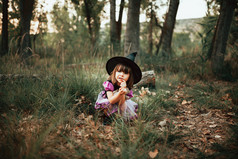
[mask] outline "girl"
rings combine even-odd
[[[136,113],[138,106],[137,104],[130,99],[131,98],[133,97],[133,91],[131,90],[134,84],[138,83],[141,79],[142,75],[141,71],[139,67],[134,61],[137,53],[136,52],[131,54],[126,57],[114,57],[108,60],[106,66],[107,73],[110,75],[108,80],[103,83],[104,89],[104,91],[100,92],[97,99],[95,106],[95,109],[102,109],[107,117],[111,116],[112,114],[117,113],[121,114],[124,119],[128,120],[132,119],[137,118],[137,114]]]

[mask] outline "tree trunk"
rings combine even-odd
[[[155,74],[154,70],[152,70],[148,71],[142,72],[142,77],[140,81],[141,82],[139,82],[136,84],[135,85],[136,88],[143,87],[148,87],[155,88]]]
[[[124,6],[124,0],[121,0],[120,8],[119,13],[119,17],[117,22],[116,19],[116,4],[115,0],[110,0],[110,33],[111,49],[111,53],[120,52],[120,46],[121,34],[122,22],[122,18]]]
[[[84,0],[85,7],[85,11],[88,27],[88,29],[92,45],[94,46],[95,42],[95,40],[93,34],[91,22],[91,17],[92,19],[90,8],[90,1],[86,0]]]
[[[125,3],[125,0],[121,0],[120,8],[119,13],[118,21],[116,23],[116,27],[117,33],[116,36],[117,34],[116,38],[120,45],[121,35],[122,21],[123,12]]]
[[[8,51],[8,6],[9,0],[2,0],[2,11],[3,15],[2,22],[2,49],[1,56],[7,53]]]
[[[114,0],[110,0],[110,36],[111,48],[110,50],[111,54],[115,52],[114,51],[116,50],[115,46],[116,48],[116,14],[115,16],[116,10],[116,1]]]
[[[20,35],[21,37],[19,43],[19,50],[21,55],[24,61],[25,60],[32,54],[31,48],[30,31],[30,24],[33,12],[33,8],[35,3],[35,0],[20,0],[20,6],[19,4],[20,14]]]
[[[213,73],[217,76],[223,78],[229,74],[230,74],[226,68],[224,62],[224,58],[226,50],[226,48],[229,32],[233,17],[234,11],[237,5],[236,2],[236,0],[223,0],[221,3],[220,9],[220,13],[216,28],[213,40],[212,47],[212,51],[211,64]]]
[[[179,0],[170,0],[170,3],[168,13],[166,15],[165,21],[163,27],[161,36],[159,44],[157,45],[156,56],[159,52],[159,51],[161,47],[161,52],[163,57],[167,59],[170,57],[171,57],[171,49],[172,37],[175,24],[176,20],[176,16],[179,4]]]
[[[140,45],[139,44],[139,35],[140,27],[139,20],[140,10],[140,6],[141,0],[129,0],[129,4],[127,20],[126,29],[124,45],[124,55],[127,55],[132,52],[139,52]]]
[[[153,4],[151,3],[150,17],[149,30],[149,34],[148,38],[149,44],[149,52],[148,50],[149,54],[152,54],[153,48],[153,33],[152,35],[153,31],[153,16],[154,18],[153,13]]]

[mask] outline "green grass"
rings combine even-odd
[[[199,72],[202,66],[194,64],[190,67],[190,63],[183,65],[182,61],[176,61],[176,63],[162,64],[155,63],[154,59],[146,59],[148,63],[144,65],[142,60],[138,62],[143,65],[142,70],[154,69],[156,72],[156,89],[151,89],[156,95],[146,95],[142,97],[139,94],[139,90],[135,90],[133,100],[139,104],[138,121],[126,123],[120,119],[117,115],[110,126],[110,131],[101,123],[99,113],[94,108],[94,103],[99,92],[103,89],[102,83],[108,78],[103,64],[107,58],[74,55],[76,57],[70,56],[63,64],[62,57],[54,58],[54,57],[34,59],[31,65],[27,66],[23,66],[15,56],[6,56],[0,59],[5,65],[0,66],[1,74],[20,74],[25,76],[20,78],[1,80],[0,85],[0,155],[4,158],[93,158],[100,156],[99,158],[149,158],[149,152],[158,149],[158,154],[156,158],[168,158],[175,155],[191,157],[198,156],[197,152],[192,152],[188,154],[177,149],[182,145],[182,134],[178,132],[172,121],[179,115],[176,107],[181,101],[174,100],[176,91],[180,91],[179,87],[183,86],[184,95],[181,99],[194,100],[193,105],[198,109],[212,109],[216,108],[228,110],[231,105],[230,101],[221,100],[224,95],[228,93],[236,99],[237,95],[237,91],[228,84],[224,89],[222,84],[217,85],[211,82],[207,82],[205,78],[201,78],[201,80],[194,80],[194,77],[198,77],[197,73],[205,77],[206,75]],[[159,124],[159,121],[168,120],[168,125],[162,129]],[[38,74],[40,78],[32,78],[32,74]],[[69,61],[73,61],[74,65],[68,65]],[[195,72],[191,72],[191,67],[195,67]],[[92,114],[92,118],[88,119]]]
[[[193,85],[188,85],[185,89],[186,95],[185,99],[192,101],[191,100],[195,103],[195,107],[196,107],[201,110],[201,109],[205,108],[206,109],[222,109],[228,111],[233,104],[231,100],[225,99],[224,96],[226,96],[227,92],[227,86],[221,85],[222,84],[217,85],[217,83],[200,82],[196,83],[191,84]]]
[[[73,127],[77,126],[77,115],[83,112],[87,115],[93,114],[96,122],[97,115],[93,106],[96,99],[97,95],[102,88],[101,84],[105,78],[95,74],[96,80],[93,75],[88,75],[83,71],[79,73],[73,72],[67,74],[67,76],[52,76],[50,75],[39,80],[28,78],[4,81],[1,85],[1,91],[5,93],[1,95],[1,101],[4,107],[1,107],[1,132],[5,138],[1,142],[1,155],[7,157],[13,158],[17,156],[20,158],[35,158],[54,157],[67,158],[70,156],[92,158],[99,154],[105,157],[116,158],[144,158],[148,157],[148,152],[155,148],[154,145],[162,141],[165,143],[165,135],[153,129],[152,120],[158,120],[162,119],[162,113],[165,112],[164,107],[169,107],[170,104],[166,104],[164,92],[157,92],[158,97],[149,98],[143,102],[142,106],[139,110],[140,118],[135,122],[133,127],[125,123],[119,118],[115,119],[113,143],[116,145],[107,146],[107,142],[113,141],[98,140],[106,147],[104,151],[95,146],[95,138],[87,139],[87,143],[95,149],[92,151],[75,143],[75,138],[70,135],[71,130],[64,129],[56,136],[60,125],[64,128],[67,124]],[[120,152],[116,153],[111,153],[113,146],[120,148]],[[70,145],[70,154],[67,146],[60,149],[60,144]],[[83,95],[85,100],[77,104],[77,99],[81,99]],[[33,127],[34,131],[27,132],[34,124],[37,128]],[[19,131],[24,128],[28,134],[24,134],[25,131]],[[24,119],[30,115],[32,117],[28,119]],[[137,153],[139,148],[141,153]]]

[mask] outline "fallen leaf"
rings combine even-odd
[[[183,100],[182,103],[182,105],[185,105],[189,103],[185,100]]]
[[[228,93],[222,97],[222,100],[229,100],[230,98],[230,94]]]
[[[92,115],[88,115],[90,116],[86,116],[88,117],[84,119],[88,122],[90,122],[92,120],[93,116]]]
[[[208,149],[206,149],[205,152],[209,154],[215,153],[214,152],[214,150]]]
[[[116,147],[115,151],[118,153],[122,152],[120,151],[122,150],[118,147]]]
[[[210,130],[204,130],[202,133],[205,135],[209,135],[210,134]]]
[[[166,126],[167,122],[166,118],[165,120],[164,120],[160,122],[159,123],[160,126],[162,127]]]
[[[215,135],[216,140],[217,139],[221,138],[221,136],[219,135]]]
[[[235,116],[235,113],[233,112],[228,112],[227,115],[231,116]]]
[[[78,115],[79,120],[80,119],[84,119],[85,117],[84,113],[80,113],[82,114]]]
[[[215,140],[211,138],[211,139],[208,140],[210,144],[211,143],[215,143]]]
[[[219,129],[215,131],[215,133],[219,133],[223,131]]]
[[[85,100],[85,96],[81,96],[81,99],[84,100]]]
[[[210,128],[214,128],[218,126],[215,124],[213,125],[209,125]]]
[[[165,91],[166,94],[170,94],[170,91]]]
[[[110,126],[105,126],[104,130],[106,134],[107,133],[108,133],[112,131],[112,127]]]
[[[188,104],[191,104],[193,102],[191,101],[187,101]]]
[[[158,150],[156,148],[154,151],[150,151],[149,154],[150,158],[155,158],[157,156],[158,152]]]

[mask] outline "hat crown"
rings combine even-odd
[[[137,54],[137,52],[133,52],[135,53],[132,53],[125,57],[133,61],[135,61],[135,58]]]

